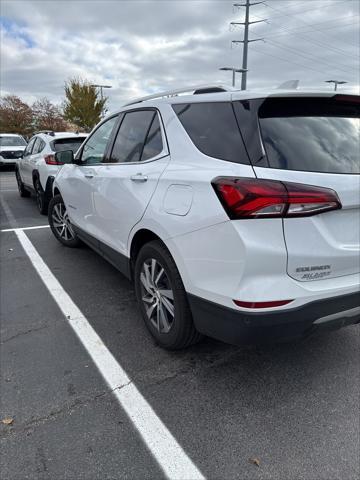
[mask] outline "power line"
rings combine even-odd
[[[328,8],[336,4],[341,3],[346,3],[349,1],[347,0],[339,0],[335,2],[331,2],[327,4],[322,4],[321,7],[307,9],[305,10],[297,11],[293,13],[289,12],[290,13],[284,13],[281,15],[277,15],[276,18],[278,18],[284,16],[289,16],[289,15],[293,16],[302,15],[305,13],[312,11],[322,10],[324,8]],[[280,12],[284,11],[280,9],[276,9]],[[267,3],[266,6],[270,6]],[[275,6],[271,8],[275,9]],[[270,19],[274,17],[269,17],[269,19]]]
[[[274,40],[268,40],[267,43],[269,43],[275,47],[276,48],[278,48],[289,51],[308,60],[326,65],[331,67],[334,69],[350,74],[354,74],[353,70],[351,70],[351,73],[349,68],[345,66],[345,69],[340,66],[332,64],[329,63],[321,59],[320,58],[310,54],[301,52],[301,53],[297,50],[291,47],[285,46],[273,41]]]
[[[307,66],[297,62],[295,62],[291,60],[285,59],[282,57],[277,56],[272,54],[270,54],[267,52],[263,52],[259,50],[253,48],[252,50],[258,53],[275,58],[287,63],[291,63],[306,69],[314,71],[317,73],[323,73],[323,71],[310,67]]]
[[[303,39],[308,42],[322,47],[328,49],[326,50],[331,50],[339,54],[339,53],[345,56],[349,56],[349,57],[353,58],[353,56],[343,50],[336,48],[318,40],[313,39],[298,33],[295,33],[291,30],[286,27],[282,27],[282,29],[286,31],[289,34],[298,36],[298,37]],[[268,38],[272,37],[270,36],[272,35],[267,35],[267,39]],[[275,36],[280,36],[280,34],[278,34]]]
[[[324,33],[320,30],[313,27],[312,25],[305,21],[301,19],[296,19],[300,22],[308,27],[312,27],[311,28],[313,31],[321,33],[322,35],[329,36],[328,34]],[[283,10],[276,8],[266,3],[265,4],[266,6],[276,12],[280,12],[280,14]],[[294,16],[294,14],[289,13],[285,13],[281,16],[285,16],[290,18]]]

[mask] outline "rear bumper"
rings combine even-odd
[[[195,325],[199,332],[216,339],[235,345],[268,342],[284,341],[304,337],[318,330],[327,330],[336,329],[353,324],[360,323],[360,291],[353,293],[314,301],[293,309],[266,312],[250,312],[232,309],[189,294],[188,297]]]

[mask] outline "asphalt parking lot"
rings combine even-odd
[[[88,248],[68,249],[56,242],[48,228],[35,228],[23,231],[43,261],[102,341],[102,346],[125,372],[152,412],[143,422],[159,421],[180,449],[174,451],[166,436],[151,449],[142,428],[122,405],[105,380],[107,364],[99,370],[92,358],[35,268],[14,230],[1,231],[1,418],[13,418],[11,425],[0,424],[1,479],[161,479],[174,467],[174,477],[189,480],[194,471],[194,477],[211,479],[342,480],[359,479],[359,404],[360,382],[359,353],[359,328],[355,326],[309,338],[297,343],[266,346],[234,347],[208,339],[186,351],[171,353],[157,347],[146,332],[139,314],[131,284],[109,264]],[[1,230],[47,225],[47,218],[38,214],[34,198],[19,198],[13,171],[0,172],[1,192]]]

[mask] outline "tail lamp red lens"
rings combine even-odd
[[[55,155],[49,154],[44,157],[44,159],[47,165],[63,165],[63,163],[57,161],[55,157]]]
[[[270,218],[299,217],[309,216],[332,210],[341,209],[341,203],[335,191],[326,188],[273,180],[227,177],[221,177],[215,179],[212,184],[223,206],[231,219]]]
[[[278,307],[286,305],[292,302],[294,300],[279,300],[275,301],[257,302],[249,302],[237,300],[234,300],[234,302],[237,306],[251,309],[252,308],[267,308]]]

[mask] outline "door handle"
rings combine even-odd
[[[138,182],[146,182],[148,179],[149,178],[145,175],[141,175],[143,174],[139,173],[135,175],[133,175],[129,178],[133,181]]]
[[[84,176],[86,177],[84,178],[91,179],[95,176],[92,174],[85,174]]]

